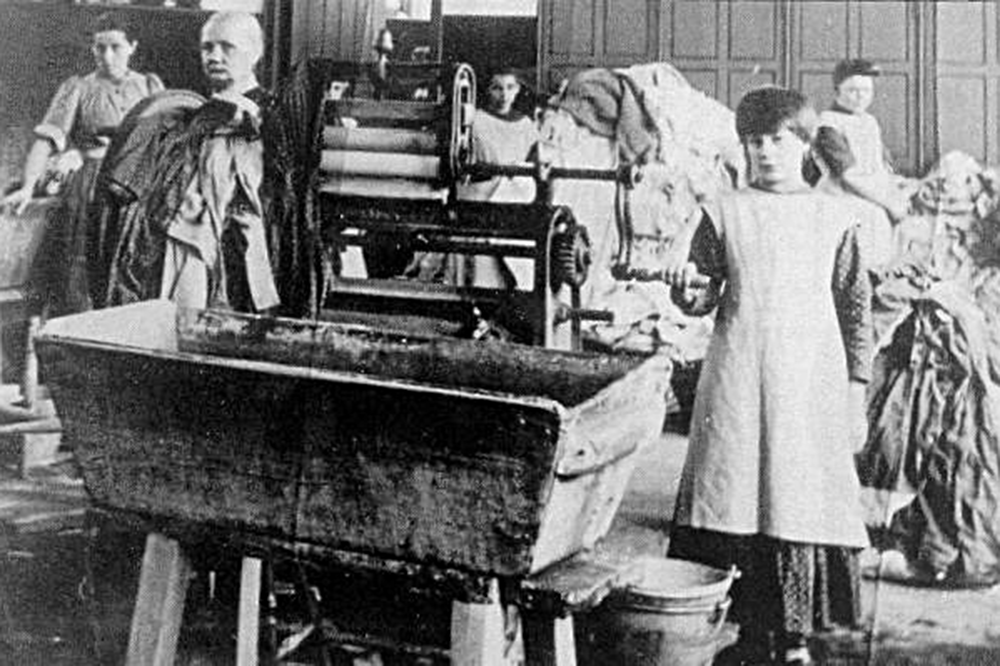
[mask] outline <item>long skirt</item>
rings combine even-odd
[[[860,572],[856,549],[791,542],[762,535],[737,535],[679,525],[670,534],[669,557],[694,561],[725,570],[735,565],[742,575],[733,585],[730,618],[740,624],[740,640],[782,646],[794,645],[813,633],[838,627],[855,628],[860,624]]]
[[[50,223],[29,278],[29,288],[33,300],[51,316],[55,316],[90,310],[93,303],[91,295],[91,274],[94,269],[89,246],[92,242],[91,205],[101,161],[94,159],[85,159],[82,167],[69,178],[59,204],[52,210]]]

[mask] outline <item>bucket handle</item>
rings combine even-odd
[[[722,622],[726,616],[726,612],[731,604],[731,598],[727,596],[727,597],[717,602],[711,616],[708,621],[710,625],[713,629],[717,628]]]

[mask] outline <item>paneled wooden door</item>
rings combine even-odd
[[[998,36],[999,11],[995,1],[972,1],[968,2],[937,2],[934,6],[935,31],[934,46],[936,66],[934,75],[936,112],[937,150],[942,154],[952,150],[961,150],[990,165],[1000,163],[1000,47]]]
[[[717,2],[706,2],[702,0],[664,0],[662,4],[659,49],[659,59],[669,62],[682,71],[693,86],[734,108],[745,92],[761,85],[784,83],[787,77],[787,0],[725,0]]]
[[[807,93],[819,109],[828,108],[835,97],[831,74],[837,62],[844,57],[862,57],[877,63],[883,71],[876,84],[876,96],[871,111],[879,120],[883,133],[883,139],[900,171],[910,173],[921,171],[925,160],[924,124],[925,92],[921,84],[923,40],[923,12],[920,3],[900,0],[824,1],[790,2],[789,7],[790,52],[787,60],[790,70],[787,84]]]
[[[819,108],[827,107],[833,99],[831,73],[837,61],[845,57],[865,57],[876,61],[883,70],[873,111],[882,124],[885,141],[901,172],[920,172],[935,155],[934,94],[927,67],[934,3],[897,0],[541,0],[541,81],[553,83],[577,70],[588,67],[621,66],[642,62],[667,61],[678,67],[695,87],[733,107],[749,88],[769,83],[797,87],[812,97]],[[955,84],[965,96],[980,100],[964,81]],[[990,6],[991,17],[996,15],[994,3],[970,3]],[[967,61],[976,60],[976,54],[962,56]],[[956,12],[947,1],[945,13]],[[999,69],[995,47],[991,52]]]

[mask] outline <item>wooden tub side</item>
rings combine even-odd
[[[640,366],[569,412],[562,423],[552,487],[543,507],[539,540],[536,544],[531,570],[536,573],[565,557],[566,553],[592,548],[609,530],[635,466],[638,450],[657,441],[664,421],[672,364],[664,354],[649,358]]]
[[[498,575],[522,575],[528,570],[557,445],[563,409],[551,400],[422,386],[409,382],[320,369],[113,345],[76,338],[67,330],[39,339],[39,353],[82,468],[85,482],[95,501],[113,508],[272,535],[280,538],[409,561],[440,564]]]
[[[514,396],[547,398],[569,408],[579,405],[642,363],[641,356],[565,352],[518,344],[408,335],[381,331],[364,326],[255,316],[215,311],[181,309],[178,313],[178,346],[184,351],[228,358],[265,361],[295,366],[337,370],[471,391],[483,391]]]
[[[294,542],[502,576],[524,576],[591,545],[607,531],[631,471],[631,452],[660,428],[669,369],[667,359],[570,354],[526,347],[508,349],[468,342],[385,337],[376,331],[356,331],[309,322],[264,320],[226,314],[191,320],[180,312],[176,328],[158,338],[145,328],[174,313],[169,304],[142,304],[51,321],[37,341],[40,359],[94,500],[112,508],[265,534]],[[191,321],[213,321],[212,327],[190,326]]]

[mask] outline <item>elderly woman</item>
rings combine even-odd
[[[88,244],[94,242],[88,211],[100,165],[112,135],[128,111],[144,98],[163,89],[163,84],[155,74],[140,74],[130,69],[129,62],[138,46],[119,17],[104,13],[99,17],[93,29],[91,49],[97,68],[85,76],[73,76],[61,84],[42,121],[35,129],[36,138],[28,153],[21,187],[7,196],[2,202],[19,214],[23,213],[46,169],[52,154],[61,153],[60,164],[67,168],[71,165],[76,167],[66,183],[61,204],[53,213],[52,229],[35,272],[33,288],[41,293],[56,314],[85,310],[91,308],[90,279],[94,267],[88,265]]]
[[[106,159],[100,186],[110,194],[101,212],[118,234],[110,262],[106,303],[116,305],[154,298],[168,298],[185,307],[217,307],[256,312],[270,311],[281,303],[272,264],[269,243],[292,244],[295,233],[280,210],[293,179],[288,175],[283,126],[274,95],[262,89],[254,72],[263,52],[263,36],[257,20],[248,13],[223,12],[212,15],[201,30],[201,63],[212,94],[208,100],[177,99],[175,105],[162,104],[160,108],[139,107]],[[290,278],[284,286],[302,292],[301,280]]]
[[[184,202],[169,225],[161,295],[189,307],[227,306],[244,311],[263,311],[276,307],[280,300],[271,270],[263,219],[264,214],[260,191],[264,175],[264,149],[260,134],[263,106],[269,102],[270,95],[262,90],[254,71],[264,51],[263,35],[257,20],[247,13],[224,12],[213,15],[204,25],[201,35],[201,57],[204,73],[212,90],[212,100],[231,105],[232,116],[203,140],[197,163],[197,174],[188,187]]]

